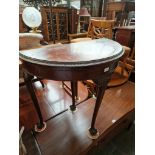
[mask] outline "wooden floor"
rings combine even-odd
[[[43,114],[44,120],[47,120],[47,129],[43,132],[35,135],[35,138],[38,144],[40,151],[42,155],[74,155],[85,154],[93,147],[102,141],[105,142],[115,135],[125,127],[127,127],[134,118],[134,84],[130,82],[118,87],[107,89],[104,97],[102,103],[101,107],[99,111],[96,123],[96,127],[98,128],[100,133],[100,137],[95,141],[91,140],[87,137],[87,131],[90,126],[95,100],[96,99],[91,98],[85,101],[78,105],[77,104],[78,110],[75,114],[65,109],[67,109],[71,103],[71,98],[60,86],[61,82],[49,81],[44,81],[46,86],[44,90],[38,81],[35,84],[36,92]],[[27,130],[32,129],[34,125],[38,120],[35,111],[28,93],[25,87],[20,87],[20,123],[25,126]],[[85,86],[79,82],[79,90],[78,92],[82,102],[84,100],[87,98],[88,94],[87,90]],[[62,113],[57,116],[57,114],[65,110],[67,111]]]
[[[67,92],[69,91],[64,91],[63,87],[62,89],[61,86],[62,82],[44,80],[45,88],[43,89],[40,82],[35,82],[34,85],[35,90],[37,97],[43,116],[44,120],[46,121],[51,118],[64,111],[72,104],[72,101],[70,96]],[[25,127],[25,129],[28,130],[33,129],[34,125],[38,122],[38,118],[35,111],[32,101],[28,92],[25,86],[23,86],[19,88],[20,94],[19,98],[20,108],[20,125],[26,126]],[[88,94],[87,88],[80,82],[78,82],[78,88],[79,86],[78,93],[80,100],[76,102],[78,103],[81,102],[87,98]],[[65,82],[69,87],[70,83],[69,82]],[[64,90],[69,90],[65,87],[66,89]]]

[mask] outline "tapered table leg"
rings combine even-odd
[[[76,101],[80,101],[80,97],[78,95],[78,82],[76,81],[74,86],[75,88],[75,99]]]
[[[75,87],[74,89],[75,93],[74,91],[75,97],[75,101],[80,101],[80,97],[78,95],[78,82],[76,81],[77,82],[73,82],[75,83],[74,86]],[[72,94],[72,88],[71,88],[68,86],[62,81],[62,84],[59,86],[62,88],[64,88],[64,86],[68,88],[71,92]],[[71,84],[73,83],[71,82],[70,82]]]
[[[75,103],[77,92],[77,81],[73,81],[75,82],[71,81],[71,85],[72,99],[72,105],[70,107],[71,112],[72,111],[76,111],[77,109]]]
[[[24,80],[29,93],[30,93],[30,95],[34,105],[39,119],[39,123],[35,125],[35,131],[37,132],[41,132],[45,130],[46,128],[46,124],[47,123],[43,122],[43,118],[41,112],[38,102],[37,98],[35,94],[33,86],[31,81],[33,78],[34,77],[26,73],[24,73]]]
[[[101,78],[98,82],[98,80],[96,81],[97,87],[97,97],[95,106],[92,119],[91,126],[89,130],[88,131],[88,137],[92,139],[97,139],[99,135],[99,133],[97,129],[95,127],[95,123],[96,119],[100,106],[102,102],[103,97],[107,86],[107,84],[109,80],[108,79],[102,80]]]
[[[40,82],[42,86],[42,88],[45,88],[45,86],[42,80],[43,79],[38,78],[38,79]]]

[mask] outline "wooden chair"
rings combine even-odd
[[[92,39],[96,39],[105,37],[111,39],[112,39],[112,29],[114,25],[114,20],[99,20],[92,18],[94,19],[91,19],[89,24],[88,31],[87,33],[81,34],[70,34],[69,37],[70,42],[73,43],[81,41],[87,41]],[[76,38],[74,39],[71,38]],[[82,35],[82,39],[81,37]]]
[[[111,79],[108,84],[108,87],[112,87],[121,85],[127,82],[133,69],[134,69],[134,65],[130,63],[127,62],[129,62],[128,60],[131,50],[129,47],[125,47],[123,46],[125,49],[124,55],[121,58],[118,64],[118,65],[115,70],[111,77]]]

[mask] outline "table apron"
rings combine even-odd
[[[101,76],[110,76],[113,72],[117,65],[118,61],[118,59],[116,59],[102,64],[90,66],[74,67],[65,67],[67,66],[61,67],[46,66],[44,65],[34,64],[29,62],[23,61],[23,64],[22,64],[24,71],[25,71],[30,74],[41,78],[46,79],[60,81],[78,81],[82,80],[95,79]]]

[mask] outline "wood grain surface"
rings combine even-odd
[[[47,129],[43,132],[36,135],[36,138],[40,148],[43,155],[75,155],[86,154],[89,149],[95,145],[101,140],[106,142],[113,135],[117,133],[116,126],[120,128],[124,128],[133,120],[134,110],[135,105],[134,104],[135,97],[134,90],[134,83],[128,82],[121,86],[113,88],[107,89],[100,108],[99,111],[96,122],[96,126],[100,133],[100,137],[96,140],[92,140],[87,137],[87,131],[90,126],[90,123],[95,103],[95,99],[92,98],[81,104],[77,106],[78,110],[76,113],[74,113],[67,111],[64,113],[47,122]]]

